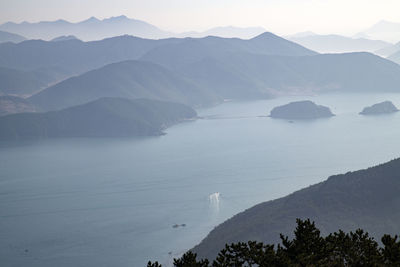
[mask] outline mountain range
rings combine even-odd
[[[382,20],[381,20],[369,28],[368,28],[361,32],[355,35],[356,39],[360,37],[365,38],[377,40],[382,40],[393,43],[398,42],[400,41],[400,23],[393,22]]]
[[[216,37],[151,40],[125,36],[87,43],[77,40],[53,42],[37,41],[29,41],[18,44],[5,44],[0,46],[0,64],[23,68],[51,69],[55,65],[59,69],[83,73],[67,79],[45,89],[29,98],[32,103],[45,110],[60,109],[94,100],[99,97],[118,97],[162,99],[186,104],[194,107],[212,105],[226,99],[257,99],[290,94],[303,94],[331,92],[398,92],[400,82],[400,66],[392,62],[368,53],[327,54],[320,55],[299,45],[269,33],[265,33],[249,40]],[[138,58],[138,60],[107,64],[109,62],[118,62],[123,58]],[[27,54],[31,49],[42,52],[40,56]]]
[[[397,63],[400,64],[400,48],[398,51],[392,54],[388,57],[389,60],[393,60],[392,61]]]
[[[388,42],[377,40],[371,40],[364,38],[354,38],[331,34],[332,35],[323,35],[312,34],[308,35],[304,35],[290,36],[288,38],[292,41],[302,45],[312,50],[322,53],[336,53],[359,52],[375,52],[385,48],[391,46],[392,44]],[[377,54],[380,55],[378,51]]]
[[[0,25],[0,30],[15,34],[22,35],[22,38],[49,40],[62,36],[74,35],[79,39],[86,41],[100,40],[106,38],[122,35],[131,35],[144,38],[156,39],[172,37],[180,37],[178,38],[190,37],[199,38],[209,36],[217,36],[226,38],[230,38],[234,37],[244,39],[250,39],[266,31],[263,27],[242,27],[228,26],[216,27],[203,31],[188,31],[180,33],[175,33],[163,30],[147,22],[141,20],[129,18],[123,15],[102,19],[92,17],[79,22],[71,22],[61,19],[54,21],[29,22],[25,21],[20,23],[8,22]],[[395,43],[400,41],[400,23],[391,22],[383,20],[356,34],[351,38],[345,37],[346,39],[339,40],[339,44],[349,43],[357,48],[364,42],[366,46],[361,51],[373,52],[365,48],[379,44],[378,42],[374,44],[373,40],[380,40],[391,43]],[[288,36],[291,38],[299,38],[316,35],[311,32],[305,32]],[[346,50],[341,52],[353,52],[361,50],[350,50]],[[322,34],[322,38],[329,38]],[[324,40],[318,40],[319,43]],[[367,40],[371,41],[368,44]],[[319,49],[314,50],[319,51]]]
[[[143,21],[129,18],[123,15],[120,16],[107,18],[101,20],[94,17],[78,22],[74,23],[63,20],[34,22],[36,23],[26,22],[19,23],[9,22],[0,25],[0,30],[8,31],[13,33],[22,35],[29,39],[35,39],[50,40],[62,36],[74,35],[79,39],[87,41],[99,40],[121,35],[131,35],[144,38],[157,39],[171,37],[176,37],[183,38],[188,37],[199,38],[209,36],[217,36],[227,38],[233,38],[250,39],[266,31],[263,27],[242,27],[228,26],[216,27],[203,31],[190,31],[179,33],[175,33],[162,30],[155,26]]]
[[[122,61],[124,62],[113,63],[101,68],[87,72],[79,76],[70,78],[46,89],[36,94],[29,98],[30,102],[44,110],[53,110],[60,109],[89,102],[101,97],[146,98],[170,101],[184,103],[194,106],[198,106],[220,102],[220,98],[212,92],[200,88],[186,79],[176,75],[166,68],[150,62],[136,61]]]
[[[0,44],[0,66],[9,69],[13,69],[25,72],[35,72],[45,73],[46,77],[41,83],[45,84],[54,83],[72,76],[81,74],[94,69],[102,67],[108,64],[128,60],[139,59],[152,50],[158,47],[164,46],[177,48],[182,47],[193,50],[196,46],[211,53],[218,54],[226,51],[237,52],[247,52],[261,54],[304,55],[312,55],[316,53],[301,46],[269,33],[247,40],[243,40],[235,38],[220,38],[216,37],[198,38],[173,38],[156,40],[146,39],[130,36],[122,36],[106,39],[100,41],[86,42],[74,39],[62,41],[53,41],[31,40],[16,44],[10,43]],[[41,86],[35,86],[33,82],[30,87],[34,87],[32,93],[42,88]],[[200,57],[200,51],[195,51],[190,57]],[[9,90],[7,94],[20,94],[17,90],[13,92]],[[4,79],[10,80],[11,76]]]
[[[137,59],[153,48],[165,44],[179,42],[181,39],[172,39],[154,40],[146,39],[130,36],[120,36],[99,41],[85,42],[75,39],[60,41],[31,40],[16,44],[10,43],[0,44],[0,66],[26,71],[39,71],[51,74],[57,74],[52,82],[56,82],[60,77],[65,78],[92,70],[108,64],[131,59]]]
[[[310,218],[318,225],[323,235],[339,230],[353,231],[360,227],[368,232],[374,237],[378,238],[385,234],[398,234],[400,230],[400,213],[398,207],[400,200],[398,192],[400,188],[400,158],[384,164],[367,169],[329,177],[326,181],[311,186],[279,199],[259,204],[236,215],[215,228],[194,250],[200,258],[214,259],[217,252],[224,248],[225,244],[242,241],[254,240],[269,243],[279,243],[279,233],[290,233],[295,226],[296,218],[306,219]]]
[[[0,43],[11,42],[16,43],[21,42],[26,40],[26,38],[20,35],[4,31],[0,31]]]
[[[139,37],[156,39],[169,37],[173,34],[164,31],[146,22],[139,20],[127,18],[126,16],[109,17],[102,20],[92,17],[86,20],[74,23],[63,20],[51,21],[43,21],[34,23],[26,22],[19,23],[9,22],[0,25],[0,30],[2,30],[18,34],[24,36],[29,39],[37,39],[50,40],[63,35],[73,35],[82,40],[97,40],[127,34]]]
[[[375,52],[375,53],[384,57],[388,57],[399,51],[400,51],[400,42],[397,42],[399,43],[393,44],[383,48],[376,51]]]
[[[240,99],[247,98],[255,98],[293,94],[303,94],[331,92],[395,92],[399,90],[400,78],[400,66],[390,61],[369,53],[328,54],[305,56],[280,56],[260,55],[248,53],[229,53],[205,56],[201,59],[192,59],[190,50],[161,47],[150,52],[141,59],[151,61],[173,70],[177,73],[181,73],[203,88],[211,88],[228,98]]]
[[[31,96],[28,100],[40,110],[56,110],[86,103],[101,97],[147,98],[183,103],[194,107],[212,105],[227,99],[257,99],[292,94],[310,94],[329,92],[398,92],[400,82],[400,66],[392,62],[368,53],[319,54],[298,44],[267,32],[247,40],[217,37],[189,38],[146,39],[125,35],[97,41],[85,42],[72,37],[63,37],[58,41],[31,40],[20,43],[8,43],[0,44],[0,76],[4,82],[0,88],[2,94],[21,96]]]
[[[28,70],[21,70],[4,67],[0,67],[0,95],[9,95],[28,96],[33,94],[49,86],[53,82],[60,78],[57,73],[55,73],[50,69],[46,70],[48,71],[38,69],[30,71]]]
[[[215,27],[202,32],[190,31],[181,33],[176,35],[178,37],[187,37],[200,38],[210,36],[214,36],[226,38],[231,38],[250,39],[263,33],[267,30],[262,27],[243,27],[227,26],[222,27]]]

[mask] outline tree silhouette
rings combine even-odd
[[[210,264],[208,260],[197,260],[197,255],[190,251],[186,253],[179,259],[174,259],[174,267],[247,267],[255,266],[259,267],[274,266],[339,266],[391,266],[400,267],[400,241],[397,236],[384,235],[381,240],[383,246],[379,247],[378,243],[366,232],[359,228],[354,232],[346,233],[340,230],[325,237],[321,236],[320,231],[310,219],[304,220],[297,219],[297,226],[294,232],[294,237],[291,241],[288,236],[280,235],[282,241],[275,250],[275,245],[265,244],[261,242],[251,241],[246,243],[242,242],[226,245],[219,253],[216,259]],[[161,265],[157,262],[153,263],[149,262],[147,267],[160,267]]]

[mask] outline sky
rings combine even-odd
[[[270,31],[280,34],[290,34],[305,31],[311,31],[322,34],[333,33],[350,35],[366,29],[381,20],[400,22],[400,0],[110,0],[0,0],[0,24],[9,21],[20,22],[24,21],[35,22],[39,21],[63,19],[73,22],[80,21],[94,16],[100,19],[114,16],[125,15],[129,17],[146,21],[164,30],[179,32],[193,30],[201,31],[216,26],[226,26],[230,25],[243,27],[260,26]]]

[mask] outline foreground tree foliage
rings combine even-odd
[[[210,264],[208,260],[198,260],[196,254],[190,251],[186,253],[179,259],[174,259],[174,267],[222,267],[257,266],[261,267],[272,266],[396,266],[400,267],[400,241],[397,236],[384,235],[381,240],[383,245],[379,247],[378,243],[363,230],[359,229],[354,232],[346,233],[340,230],[325,237],[322,237],[314,222],[297,219],[297,226],[294,232],[294,237],[291,241],[288,237],[281,234],[281,243],[275,249],[275,246],[254,241],[235,243],[237,244],[226,245],[224,249],[220,251],[216,259]],[[149,262],[147,267],[162,267],[158,262],[153,263]]]

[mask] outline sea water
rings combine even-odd
[[[365,168],[400,156],[400,113],[377,116],[364,116],[357,114],[366,106],[389,99],[400,108],[400,94],[383,95],[373,94],[344,94],[301,97],[290,97],[248,102],[230,102],[198,111],[202,119],[177,125],[168,129],[165,136],[143,138],[59,139],[30,142],[4,142],[0,144],[0,266],[97,266],[146,266],[148,260],[157,260],[167,266],[177,257],[200,241],[217,225],[233,215],[261,202],[282,197],[296,190],[327,179],[329,175]],[[293,101],[307,99],[329,107],[336,117],[307,121],[288,121],[265,117],[273,107]]]

